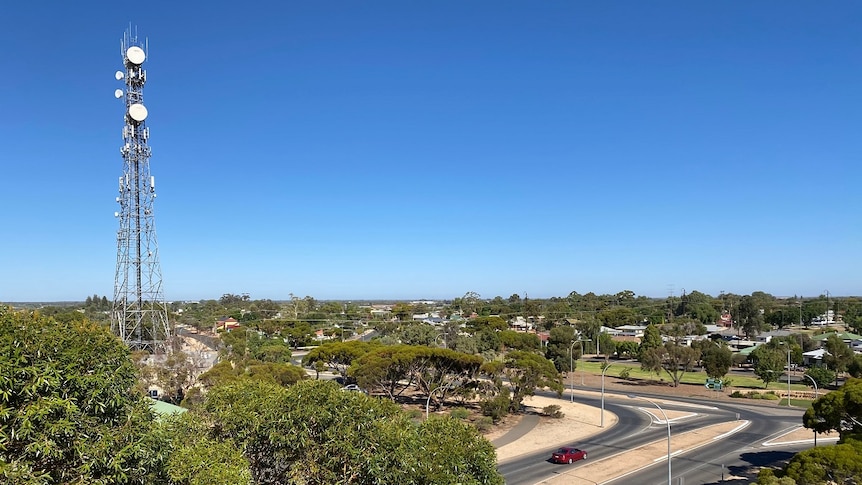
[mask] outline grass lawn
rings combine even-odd
[[[638,363],[615,363],[611,361],[610,366],[604,375],[619,377],[620,372],[629,368],[629,378],[653,381],[658,381],[662,379],[666,382],[670,382],[672,378],[663,370],[660,375],[642,370]],[[787,390],[787,382],[771,382],[768,387],[764,387],[763,381],[756,377],[734,375],[725,377],[724,382],[725,387],[761,389]],[[602,370],[601,363],[596,362],[578,361],[575,372],[583,372],[600,375]],[[695,384],[704,385],[708,376],[703,372],[686,372],[683,376],[681,383],[686,384]],[[791,390],[810,390],[809,386],[791,383]]]

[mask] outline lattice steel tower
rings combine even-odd
[[[117,239],[117,258],[111,323],[112,331],[132,348],[160,353],[166,350],[166,342],[171,333],[163,291],[153,212],[153,203],[156,196],[154,177],[150,175],[149,159],[152,151],[148,145],[149,131],[145,122],[148,113],[143,101],[143,88],[146,81],[146,71],[141,67],[147,56],[147,43],[141,43],[130,28],[125,33],[120,45],[125,70],[116,72],[115,79],[125,82],[125,90],[117,89],[114,96],[124,100],[125,109],[122,146],[120,150],[123,160],[123,174],[119,179],[119,195],[116,199],[120,207],[115,215],[119,220]]]

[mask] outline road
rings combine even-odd
[[[733,420],[738,412],[740,419],[751,421],[749,426],[743,430],[690,453],[674,456],[672,462],[674,483],[690,484],[725,483],[747,484],[756,479],[756,474],[759,467],[779,464],[788,459],[796,452],[809,448],[812,444],[787,444],[766,447],[762,444],[800,425],[803,410],[799,409],[722,403],[710,403],[718,408],[713,414]],[[654,466],[630,476],[610,482],[614,485],[646,485],[667,483],[667,469],[659,466]]]
[[[802,409],[753,406],[743,404],[706,402],[702,400],[643,394],[644,397],[671,400],[713,407],[697,409],[698,417],[671,423],[672,433],[680,433],[712,424],[741,419],[752,421],[747,428],[728,437],[701,448],[695,452],[672,456],[674,483],[703,484],[721,480],[723,464],[726,478],[736,475],[742,475],[753,466],[762,466],[781,462],[807,446],[789,445],[764,448],[761,444],[801,424]],[[666,425],[652,424],[645,414],[636,409],[644,405],[619,394],[605,392],[606,409],[619,416],[619,423],[607,431],[581,441],[573,435],[571,444],[588,450],[590,462],[613,456],[653,441],[666,439]],[[571,467],[583,466],[583,462],[575,465],[557,465],[546,461],[557,444],[501,464],[499,468],[509,485],[532,485],[554,476],[560,471],[560,466]],[[664,461],[658,461],[656,465],[610,482],[614,485],[646,485],[667,483],[667,469]],[[579,396],[579,401],[599,407],[599,399],[591,396]],[[666,410],[677,409],[691,411],[690,407],[663,405]]]

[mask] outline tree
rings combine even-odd
[[[809,367],[804,374],[814,380],[818,388],[823,389],[831,383],[835,381],[836,377],[836,373],[823,366]],[[809,383],[808,378],[804,382]]]
[[[5,483],[28,484],[105,483],[162,483],[167,480],[163,473],[166,441],[153,432],[154,418],[147,399],[138,389],[136,371],[125,345],[104,328],[88,321],[59,322],[30,312],[16,312],[0,305],[0,380],[3,384],[0,394],[0,475]]]
[[[777,381],[786,365],[785,352],[777,348],[767,345],[761,345],[751,352],[750,356],[754,363],[754,374],[764,382],[764,387],[768,387],[769,383]]]
[[[210,436],[207,422],[195,413],[183,413],[167,418],[162,426],[170,438],[170,451],[166,465],[166,469],[172,483],[178,485],[208,485],[212,484],[231,485],[252,485],[250,464],[231,437],[217,440]]]
[[[423,323],[407,323],[402,326],[402,330],[398,333],[401,343],[409,345],[432,345],[439,334],[437,328],[432,325]]]
[[[827,353],[824,355],[823,360],[827,367],[839,374],[847,371],[848,367],[854,358],[854,353],[842,339],[837,334],[830,334],[824,344],[824,347]]]
[[[853,359],[848,365],[847,372],[853,377],[858,378],[862,378],[862,354],[856,354]]]
[[[756,292],[750,296],[743,296],[737,311],[737,318],[744,334],[748,337],[756,336],[767,327],[764,319],[764,306],[767,306],[767,300],[761,296],[755,296],[755,294],[764,295],[762,292]]]
[[[563,387],[561,377],[551,361],[535,353],[522,351],[513,351],[506,355],[503,368],[503,373],[507,378],[508,385],[511,392],[511,400],[510,411],[519,413],[524,397],[534,395],[536,389],[547,387],[562,395]]]
[[[638,360],[642,360],[644,355],[650,350],[661,347],[663,345],[663,341],[661,337],[661,333],[657,325],[653,324],[649,324],[645,330],[638,349]]]
[[[622,341],[620,342],[615,342],[615,349],[618,357],[623,358],[635,358],[638,356],[639,344],[634,341]]]
[[[707,343],[702,347],[701,354],[701,360],[708,376],[714,378],[723,378],[732,366],[732,352],[723,341],[714,341],[706,338]]]
[[[643,369],[659,373],[662,369],[668,374],[674,387],[678,386],[684,374],[693,369],[695,363],[700,356],[697,350],[684,344],[682,339],[685,335],[684,326],[679,324],[667,327],[668,339],[662,346],[645,349],[641,357],[641,365]]]
[[[303,358],[302,363],[306,366],[314,365],[318,361],[323,362],[326,366],[335,370],[343,377],[347,377],[347,370],[352,364],[357,359],[380,345],[378,342],[348,341],[346,342],[329,342],[314,348],[307,353]]]
[[[553,362],[556,369],[561,372],[569,370],[577,356],[569,354],[578,351],[577,359],[580,357],[580,349],[572,346],[572,344],[577,338],[575,327],[570,326],[562,326],[551,329],[549,334],[548,343],[545,350],[545,357]]]
[[[508,329],[508,323],[502,318],[498,316],[481,316],[467,320],[467,329],[475,334],[483,331],[502,331]]]
[[[862,437],[862,380],[851,377],[842,387],[815,400],[803,416],[803,423],[805,427],[820,433],[835,431],[839,432],[842,441],[852,438]]]
[[[496,454],[492,445],[473,427],[458,420],[446,418],[428,420],[417,426],[395,403],[341,390],[333,382],[312,380],[302,382],[285,389],[246,381],[216,389],[208,394],[203,417],[209,424],[206,436],[217,441],[229,439],[237,443],[249,463],[254,483],[263,485],[289,483],[322,484],[403,483],[430,485],[435,483],[502,484],[503,480],[496,468]]]
[[[505,330],[500,333],[500,341],[505,347],[511,349],[536,351],[540,346],[540,342],[537,334],[518,332],[511,330]]]

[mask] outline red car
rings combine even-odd
[[[551,461],[558,463],[569,463],[587,458],[587,451],[572,447],[561,447],[552,454]]]

